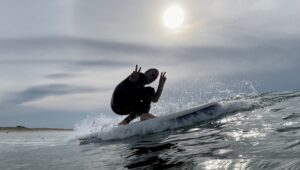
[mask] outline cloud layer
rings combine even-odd
[[[89,1],[69,0],[38,1],[30,0],[23,2],[16,0],[5,0],[0,2],[0,110],[0,125],[14,125],[22,120],[32,126],[38,125],[39,119],[46,116],[49,121],[45,126],[51,125],[69,127],[74,123],[91,112],[104,112],[110,115],[109,101],[114,87],[131,72],[135,64],[140,64],[144,70],[150,67],[156,67],[163,71],[167,71],[168,80],[165,91],[170,90],[179,83],[212,78],[230,80],[248,79],[259,82],[257,87],[260,92],[279,90],[299,90],[300,79],[298,75],[300,68],[300,30],[300,14],[299,10],[300,2],[296,0],[292,0],[288,2],[281,0],[254,0],[250,1],[230,0],[178,1],[186,13],[185,26],[179,32],[172,32],[164,28],[161,22],[161,16],[167,6],[175,2],[170,0],[138,1],[127,1],[125,5],[122,1],[103,1],[93,0]],[[75,118],[67,125],[54,123],[62,116],[68,116],[73,113]]]
[[[74,86],[63,84],[51,84],[47,85],[33,86],[21,92],[14,95],[16,97],[11,101],[15,104],[21,104],[32,101],[38,100],[42,98],[44,98],[48,96],[54,96],[52,95],[60,96],[68,94],[81,93],[90,93],[95,92],[98,90],[96,88],[86,87]]]

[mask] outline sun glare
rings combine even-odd
[[[167,8],[163,15],[162,19],[165,26],[170,29],[177,29],[183,24],[184,18],[184,13],[181,7],[177,5],[170,6],[172,7]]]

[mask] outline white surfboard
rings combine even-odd
[[[192,125],[196,123],[207,121],[216,118],[222,114],[220,110],[221,105],[216,102],[212,102],[214,103],[210,103],[199,106],[186,110],[175,113],[172,113],[167,115],[154,118],[143,121],[139,121],[131,123],[127,125],[120,126],[114,129],[113,131],[117,131],[122,132],[117,138],[129,137],[130,136],[140,135],[159,132],[170,129]]]
[[[213,103],[209,103],[199,106],[186,110],[175,113],[173,113],[166,115],[143,121],[137,122],[132,123],[128,125],[127,126],[135,124],[140,124],[145,123],[149,121],[154,122],[161,122],[180,121],[184,121],[192,118],[197,117],[197,122],[205,121],[216,117],[219,115],[217,111],[217,110],[220,106],[221,105],[216,102],[211,102]]]
[[[82,138],[82,143],[88,142],[92,142],[106,140],[117,139],[121,139],[133,136],[149,134],[150,133],[154,133],[176,128],[192,125],[196,123],[202,122],[217,118],[219,116],[223,113],[220,109],[221,105],[215,102],[213,102],[182,111],[176,113],[172,113],[167,115],[154,118],[143,121],[139,121],[131,123],[127,125],[117,126],[107,131],[102,131],[93,133],[86,136]]]

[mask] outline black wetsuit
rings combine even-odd
[[[146,83],[146,79],[144,74],[140,73],[138,81],[134,83],[130,81],[128,77],[119,84],[114,90],[111,102],[111,107],[113,111],[117,114],[122,115],[130,115],[124,119],[128,123],[143,113],[148,113],[150,109],[151,101],[155,93],[155,92],[154,88],[150,87],[145,87]]]

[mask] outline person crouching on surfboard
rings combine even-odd
[[[111,107],[114,112],[119,115],[128,115],[123,121],[118,124],[121,125],[126,125],[135,118],[140,116],[141,121],[156,117],[149,113],[151,106],[151,102],[157,103],[159,99],[163,90],[164,85],[166,80],[165,76],[166,72],[161,72],[159,83],[156,93],[153,87],[145,86],[155,81],[159,74],[159,70],[152,68],[148,70],[144,73],[141,73],[141,67],[138,68],[137,64],[136,67],[132,74],[130,75],[117,86],[114,91],[112,96],[111,103]]]

